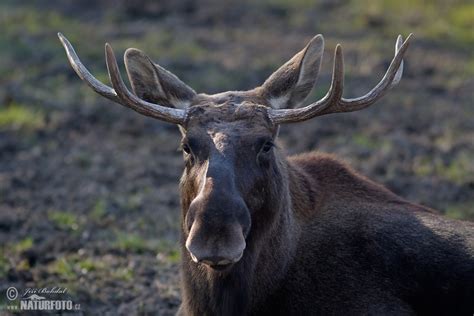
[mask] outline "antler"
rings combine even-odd
[[[84,81],[97,93],[113,101],[130,108],[144,115],[156,118],[168,122],[176,124],[183,124],[185,120],[185,110],[166,107],[148,102],[139,98],[129,91],[120,74],[115,56],[111,46],[107,43],[105,47],[106,53],[106,59],[109,76],[113,86],[112,88],[102,83],[93,76],[82,63],[68,40],[61,34],[61,33],[57,33],[66,51],[67,56],[72,67],[80,78]]]
[[[401,35],[398,36],[395,47],[395,55],[391,63],[384,76],[378,84],[364,96],[350,99],[342,98],[344,82],[344,66],[342,49],[340,44],[336,45],[332,79],[330,88],[326,95],[320,100],[305,107],[293,109],[268,109],[269,118],[276,124],[300,122],[310,119],[314,117],[332,113],[343,112],[350,112],[360,110],[371,105],[381,98],[388,90],[399,82],[402,76],[403,70],[403,56],[407,49],[412,35],[411,33],[404,42]]]

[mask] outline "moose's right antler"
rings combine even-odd
[[[129,91],[122,79],[120,74],[115,56],[110,45],[106,43],[106,59],[109,75],[114,89],[98,81],[87,69],[82,63],[68,40],[60,33],[57,34],[62,43],[66,51],[70,63],[77,75],[91,87],[97,93],[113,101],[130,108],[144,115],[152,117],[175,124],[183,124],[185,120],[186,112],[182,109],[171,108],[148,102],[139,98]]]

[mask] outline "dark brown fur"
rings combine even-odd
[[[335,158],[324,154],[310,153],[287,158],[278,147],[271,148],[269,144],[277,141],[278,126],[273,123],[268,114],[269,107],[296,107],[303,101],[314,85],[322,56],[322,38],[315,37],[304,49],[278,70],[261,87],[245,92],[234,91],[213,95],[197,94],[172,74],[154,64],[142,53],[130,49],[125,60],[136,95],[164,105],[187,107],[187,119],[181,127],[186,167],[181,181],[182,229],[182,261],[181,270],[182,304],[178,313],[182,315],[402,315],[472,315],[474,311],[474,224],[446,219],[428,208],[408,202],[383,187],[358,174]]]
[[[428,208],[408,202],[381,186],[361,176],[333,157],[314,153],[287,158],[276,145],[279,124],[303,121],[323,114],[360,110],[372,104],[399,81],[402,73],[401,61],[409,43],[398,36],[395,57],[382,81],[364,97],[353,99],[342,99],[342,52],[340,46],[336,47],[333,82],[326,97],[302,109],[273,109],[299,106],[310,92],[316,80],[324,49],[324,41],[321,35],[313,37],[307,46],[266,80],[262,86],[249,91],[226,92],[214,95],[198,94],[176,76],[153,62],[143,53],[135,49],[127,50],[125,60],[128,75],[137,98],[125,90],[111,46],[106,45],[106,59],[114,90],[98,82],[84,69],[69,42],[59,34],[74,69],[95,91],[140,113],[180,125],[185,168],[181,181],[181,273],[182,303],[178,315],[406,315],[474,315],[474,227],[472,223],[445,219]],[[181,108],[172,110],[165,107]]]
[[[261,201],[259,210],[251,210],[252,227],[246,239],[247,245],[243,258],[228,270],[222,272],[192,261],[184,244],[189,234],[184,224],[191,201],[196,197],[201,171],[187,166],[181,185],[183,221],[182,242],[182,276],[183,304],[179,312],[184,315],[253,315],[376,314],[470,314],[474,309],[474,231],[472,223],[444,219],[428,208],[408,202],[383,187],[358,174],[332,156],[314,153],[285,158],[280,149],[275,149],[264,176],[255,187],[266,188],[260,191],[245,192],[245,187],[253,185],[253,170],[248,166],[239,170],[236,180],[239,193],[246,202],[252,199],[248,194],[256,194]],[[241,138],[251,138],[255,135],[273,133],[271,123],[266,119],[264,108],[251,105],[227,103],[216,105],[211,97],[207,102],[192,108],[186,136],[214,129]],[[231,150],[238,158],[231,161],[235,164],[249,154],[235,141]]]

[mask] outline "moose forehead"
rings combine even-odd
[[[218,136],[221,141],[228,141],[235,138],[255,138],[273,134],[275,127],[267,115],[268,108],[265,100],[255,96],[230,93],[225,93],[213,96],[200,95],[188,109],[185,127],[187,137],[197,137],[207,135],[214,139]]]

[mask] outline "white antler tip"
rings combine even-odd
[[[309,42],[307,46],[308,50],[310,50],[322,56],[322,55],[324,51],[324,39],[322,35],[321,34],[317,34],[319,35],[314,36]]]
[[[312,42],[316,42],[318,44],[322,44],[320,43],[324,44],[324,38],[322,34],[319,34],[315,36],[311,39]]]
[[[404,44],[408,44],[411,39],[414,35],[413,33],[410,33],[407,37],[404,42]]]
[[[57,35],[59,39],[63,45],[63,46],[67,46],[68,44],[70,45],[69,41],[67,39],[61,32],[58,32]]]

